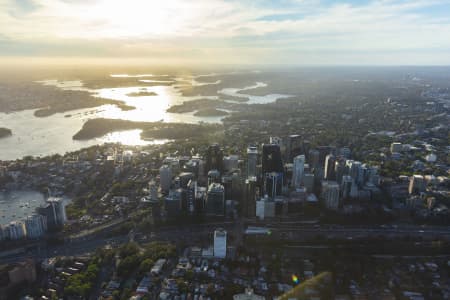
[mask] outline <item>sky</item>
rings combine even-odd
[[[24,57],[34,60],[44,59],[85,61],[106,60],[143,60],[161,63],[232,64],[344,65],[450,65],[450,0],[379,0],[375,1],[289,0],[134,0],[0,0],[0,61],[23,61]]]

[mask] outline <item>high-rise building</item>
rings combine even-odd
[[[319,146],[316,148],[319,152],[319,166],[322,167],[325,165],[325,160],[327,155],[332,154],[334,154],[336,150],[334,147],[330,146]]]
[[[208,149],[206,155],[206,171],[214,170],[218,170],[221,174],[223,171],[223,152],[219,145],[220,144],[213,144],[208,147]]]
[[[52,197],[47,199],[47,203],[37,209],[38,213],[46,217],[47,225],[47,229],[55,229],[59,228],[63,226],[67,220],[64,200],[60,198],[54,198]]]
[[[278,195],[281,195],[282,191],[284,170],[281,153],[280,146],[277,144],[263,144],[262,163],[262,169],[264,193],[268,195],[273,198]]]
[[[379,170],[377,166],[370,166],[369,168],[368,177],[367,179],[369,183],[374,184],[372,185],[378,186],[380,182],[380,177],[378,173]]]
[[[182,172],[177,176],[179,180],[179,188],[186,188],[189,181],[194,179],[195,177],[194,173],[188,172]]]
[[[225,199],[228,200],[237,200],[241,198],[242,189],[241,184],[242,186],[240,175],[239,177],[239,172],[234,172],[231,174],[227,174],[229,175],[222,176],[222,183],[224,187],[225,191]]]
[[[257,176],[257,167],[258,155],[258,151],[257,147],[253,146],[249,146],[247,149],[247,177]]]
[[[207,175],[208,175],[208,183],[207,181],[208,187],[213,183],[219,183],[221,182],[221,178],[220,173],[218,170],[210,170]]]
[[[183,193],[182,189],[177,189],[179,190],[170,190],[169,194],[165,199],[164,204],[167,215],[170,218],[178,216],[181,212],[182,208]]]
[[[156,184],[154,180],[151,180],[149,183],[149,192],[150,200],[153,201],[157,201],[158,199],[158,189]]]
[[[323,201],[324,205],[327,209],[337,210],[339,208],[340,200],[339,202],[340,197],[339,192],[339,185],[334,181],[322,181],[322,188],[321,197]]]
[[[286,140],[286,161],[291,161],[297,156],[301,154],[302,154],[303,148],[302,137],[299,135],[289,135]]]
[[[34,214],[32,215],[27,217],[25,221],[25,226],[27,238],[34,239],[38,238],[44,235],[47,229],[47,225],[46,218],[43,216],[38,214]]]
[[[350,198],[354,199],[359,197],[359,188],[355,181],[352,178],[352,183],[350,193]]]
[[[206,214],[210,216],[224,216],[225,212],[225,194],[223,185],[217,183],[213,183],[209,186],[206,199]]]
[[[245,182],[245,188],[243,200],[242,211],[243,216],[247,217],[251,217],[250,218],[255,216],[256,206],[256,200],[257,178],[254,176],[250,177],[248,177]]]
[[[262,159],[262,172],[263,174],[275,172],[278,173],[283,173],[284,171],[280,147],[278,144],[264,144],[263,146]]]
[[[214,232],[214,250],[213,254],[215,258],[226,258],[227,250],[227,234],[226,230],[222,229],[216,229]]]
[[[351,188],[352,190],[353,179],[350,177],[352,176],[344,175],[342,178],[341,188],[342,194],[343,199],[347,199],[350,198]]]
[[[239,156],[235,155],[230,155],[223,158],[223,168],[225,172],[234,170],[238,168],[239,166]]]
[[[408,190],[409,194],[420,194],[420,193],[425,191],[426,189],[426,182],[423,176],[421,175],[413,175],[410,179],[409,187]]]
[[[273,199],[277,196],[278,196],[282,195],[283,181],[283,173],[271,172],[273,173],[265,173],[264,182],[264,193]]]
[[[165,194],[167,194],[169,192],[171,184],[172,184],[172,173],[171,168],[167,165],[162,165],[160,169],[160,181],[161,191]]]
[[[199,173],[199,161],[195,159],[189,159],[183,166],[183,171],[186,172],[190,172],[194,174],[195,174],[196,179],[200,174]]]
[[[26,232],[25,225],[23,222],[17,221],[12,221],[14,222],[10,222],[5,228],[6,233],[10,240],[18,240],[26,237]]]
[[[296,188],[300,188],[300,187],[303,183],[304,168],[305,162],[305,156],[303,155],[299,155],[294,158],[293,169],[293,187]]]
[[[330,180],[334,180],[336,179],[335,166],[336,159],[334,155],[332,154],[328,154],[325,158],[325,162],[324,179],[330,181]]]
[[[303,184],[306,189],[308,193],[312,193],[314,190],[315,177],[314,174],[310,173],[305,173],[303,177]]]
[[[275,203],[273,199],[269,199],[266,194],[266,196],[265,197],[256,202],[256,217],[257,217],[262,220],[266,218],[270,218],[275,217]]]
[[[319,167],[320,154],[318,150],[314,149],[310,149],[308,153],[308,161],[311,168],[315,168],[314,169]]]
[[[191,180],[188,184],[186,192],[187,211],[191,214],[195,212],[195,203],[197,191],[197,181]]]
[[[362,185],[364,180],[364,176],[361,162],[352,160],[347,160],[346,163],[346,167],[348,171],[348,175],[349,175],[352,177],[356,184],[361,185]]]
[[[342,183],[342,179],[346,171],[345,164],[345,159],[341,157],[338,157],[335,163],[335,171],[336,181],[340,184]]]

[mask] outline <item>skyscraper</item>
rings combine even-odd
[[[300,135],[289,135],[286,140],[286,161],[287,161],[291,162],[295,157],[301,154],[302,154],[303,147],[302,138]]]
[[[263,174],[274,172],[279,173],[283,173],[284,170],[283,165],[281,154],[280,146],[276,144],[265,144],[264,146],[263,144],[262,163],[262,170]]]
[[[47,229],[47,225],[46,218],[43,216],[38,214],[34,214],[32,215],[27,217],[25,221],[26,234],[28,238],[34,239],[43,236]]]
[[[192,180],[188,182],[186,193],[187,210],[190,214],[194,213],[195,209],[195,203],[197,191],[197,181]]]
[[[257,166],[258,152],[257,147],[253,146],[249,146],[247,149],[247,177],[257,176],[256,172]]]
[[[409,194],[420,194],[420,193],[425,191],[426,189],[426,183],[424,177],[421,175],[414,175],[410,178],[409,189],[408,187]]]
[[[245,182],[245,190],[243,200],[242,208],[242,212],[243,216],[247,217],[251,217],[250,218],[255,216],[256,206],[256,196],[257,198],[256,191],[257,179],[254,175],[253,177],[248,177],[246,181]]]
[[[219,145],[220,144],[213,144],[208,147],[208,149],[206,155],[206,170],[207,172],[211,170],[218,170],[221,174],[223,171],[223,152]]]
[[[293,187],[295,188],[299,188],[303,183],[304,168],[305,160],[305,156],[303,155],[299,155],[294,158],[293,171]]]
[[[179,215],[181,211],[182,207],[182,198],[183,196],[182,189],[177,189],[179,190],[171,190],[168,195],[165,199],[164,204],[165,210],[169,218],[175,217]]]
[[[38,213],[46,217],[47,225],[48,229],[55,229],[60,227],[64,225],[67,220],[64,200],[60,198],[54,198],[52,197],[47,200],[46,204],[38,208]]]
[[[304,186],[306,189],[308,193],[312,193],[314,190],[315,177],[314,174],[310,173],[305,173],[303,177],[303,182]]]
[[[351,177],[351,176],[346,175],[342,177],[341,190],[343,199],[347,199],[350,198],[353,181],[353,180]]]
[[[308,153],[308,161],[310,165],[311,168],[315,168],[314,169],[319,167],[319,163],[320,155],[319,151],[315,149],[310,149]]]
[[[209,187],[208,189],[206,201],[206,214],[210,216],[224,216],[225,214],[225,196],[224,189],[223,185],[216,183],[212,183]]]
[[[264,182],[264,193],[273,199],[277,196],[281,195],[282,193],[283,181],[283,173],[271,172],[273,173],[265,173]]]
[[[346,170],[345,165],[345,158],[341,157],[339,157],[336,159],[335,166],[335,173],[336,181],[340,184],[342,183],[342,179],[344,175]]]
[[[336,179],[335,168],[336,157],[332,154],[328,154],[325,158],[325,164],[324,179],[327,180],[334,180]]]
[[[172,173],[171,168],[167,165],[163,165],[160,169],[160,183],[161,189],[163,193],[167,193],[169,192],[172,181]]]
[[[239,166],[239,156],[235,155],[230,155],[223,158],[223,166],[224,172],[231,171],[237,169]]]
[[[271,218],[275,216],[275,201],[272,199],[270,199],[266,196],[257,201],[256,204],[256,217],[257,217],[262,220],[266,218]]]
[[[339,207],[339,201],[340,197],[339,192],[339,185],[334,181],[323,181],[322,184],[322,191],[321,195],[324,205],[327,209],[337,210]]]
[[[26,234],[25,224],[23,222],[17,221],[12,221],[14,222],[10,222],[5,228],[5,230],[9,239],[14,240],[25,238]]]
[[[264,193],[268,195],[273,198],[277,195],[281,195],[283,182],[283,177],[284,169],[281,154],[280,146],[277,144],[263,144],[262,163],[262,171],[263,179]]]

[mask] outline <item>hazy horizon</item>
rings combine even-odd
[[[392,66],[450,65],[450,0],[423,0],[337,1],[304,0],[254,1],[197,0],[191,1],[170,0],[156,3],[137,0],[128,1],[42,0],[0,0],[0,63],[5,64],[125,64],[216,65],[247,65],[366,66]]]

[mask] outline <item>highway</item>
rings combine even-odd
[[[330,225],[301,225],[295,226],[294,224],[272,223],[265,226],[270,229],[272,238],[291,239],[300,240],[320,236],[330,239],[344,238],[348,239],[370,237],[378,237],[395,238],[410,237],[420,239],[424,239],[438,237],[450,240],[450,227],[394,226],[350,227],[346,226]],[[136,234],[136,241],[141,243],[155,241],[168,241],[176,243],[183,243],[187,245],[194,245],[205,246],[205,243],[212,242],[213,231],[219,227],[226,229],[230,235],[235,237],[233,244],[236,245],[243,237],[244,224],[238,222],[215,223],[199,224],[184,226],[180,226],[162,227],[147,235],[137,232]],[[67,241],[64,244],[55,246],[47,245],[43,242],[28,252],[4,257],[0,257],[0,264],[19,262],[27,258],[33,258],[37,260],[58,256],[70,256],[85,255],[93,252],[97,249],[109,245],[113,247],[129,241],[129,235],[110,237],[92,235]]]

